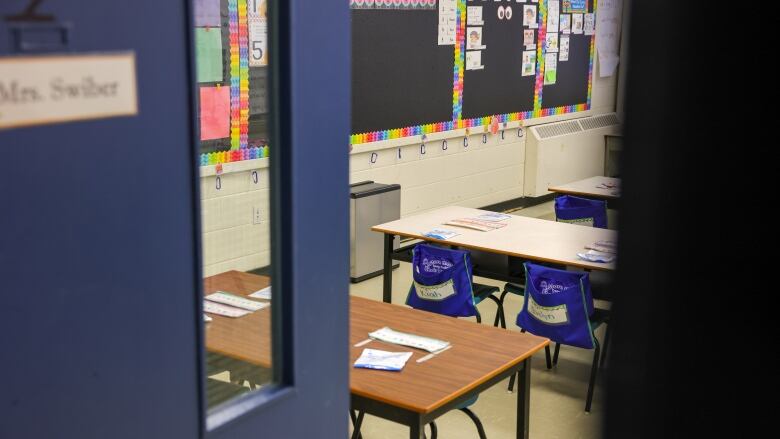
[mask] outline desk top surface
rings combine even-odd
[[[212,314],[208,314],[213,320],[205,325],[205,338],[207,350],[268,368],[272,366],[271,351],[271,308],[267,307],[239,318],[233,318]],[[269,285],[270,281],[268,277],[235,271],[229,271],[204,279],[204,296],[219,290],[243,296],[247,296],[252,293]]]
[[[620,197],[620,179],[602,176],[596,176],[562,185],[549,186],[548,191],[565,194],[595,197],[606,199],[616,199]],[[615,186],[610,188],[603,188],[602,184],[609,186]]]
[[[352,368],[350,382],[352,393],[420,413],[428,413],[522,362],[549,343],[548,339],[464,320],[357,297],[351,297],[350,328],[350,360],[352,365],[365,348],[399,352],[414,352],[401,372],[392,372]],[[374,340],[360,348],[353,345],[368,338],[368,333],[385,326],[401,331],[449,341],[453,347],[420,364],[418,360],[429,352],[390,344]]]
[[[409,308],[356,297],[350,297],[350,385],[351,393],[421,413],[430,412],[505,371],[516,366],[549,343],[548,339]],[[214,320],[206,324],[206,346],[208,350],[270,368],[270,307],[235,319],[211,314]],[[426,355],[426,351],[386,343],[375,340],[360,347],[353,347],[357,343],[367,339],[369,333],[385,326],[397,330],[449,341],[453,347],[419,364],[416,360]],[[269,278],[236,271],[231,271],[204,279],[207,293],[220,289],[245,296],[268,285]],[[413,355],[401,372],[393,372],[353,368],[353,364],[364,348],[392,351],[412,351]]]
[[[587,252],[585,246],[601,240],[617,241],[617,233],[612,230],[597,228],[513,215],[506,222],[508,226],[487,232],[443,224],[451,219],[474,217],[487,211],[477,209],[454,206],[449,206],[429,212],[411,216],[372,227],[373,231],[387,233],[451,245],[538,261],[550,262],[575,267],[597,270],[610,271],[615,269],[615,263],[600,263],[583,260],[576,256],[578,252]],[[455,231],[460,234],[445,241],[429,238],[422,234],[436,228],[442,228]]]

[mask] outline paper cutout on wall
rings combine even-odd
[[[249,45],[249,67],[265,66],[268,64],[267,43],[267,9],[265,0],[253,0],[249,2],[247,14],[248,19]]]
[[[229,137],[230,115],[230,87],[219,86],[221,87],[200,87],[200,116],[201,140],[217,139]]]
[[[220,0],[194,0],[194,16],[195,26],[204,27],[218,27],[221,25],[220,20]]]
[[[611,76],[616,70],[619,60],[619,51],[621,24],[622,6],[622,0],[601,0],[598,5],[598,14],[596,18],[598,22],[596,29],[596,44],[598,48],[599,62],[599,72],[601,77]]]
[[[223,80],[223,58],[221,32],[219,28],[196,28],[196,49],[197,77],[199,82],[219,82]]]

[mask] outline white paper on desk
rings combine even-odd
[[[459,235],[459,233],[451,230],[445,229],[437,228],[423,233],[423,236],[429,237],[435,239],[446,240]]]
[[[271,286],[268,286],[249,295],[249,297],[260,299],[271,300]]]
[[[218,291],[205,297],[207,300],[251,311],[255,311],[269,306],[269,304],[250,300],[244,297],[239,296],[221,291]]]
[[[593,250],[589,250],[588,252],[584,253],[577,253],[577,256],[583,259],[591,262],[608,263],[613,262],[616,256],[617,255],[612,254],[604,253]]]
[[[478,215],[474,218],[485,221],[498,222],[506,220],[511,218],[511,215],[504,214],[495,212],[489,212]]]
[[[208,300],[204,300],[204,312],[209,313],[220,315],[222,316],[235,318],[244,316],[250,313],[250,311],[226,305],[220,303],[212,302]]]
[[[363,368],[392,371],[398,371],[402,370],[406,363],[413,353],[411,352],[391,352],[365,348],[360,357],[355,361],[354,366],[358,368]]]
[[[501,228],[506,226],[506,223],[502,223],[497,221],[489,221],[481,220],[473,218],[458,218],[445,222],[446,225],[451,225],[473,229],[481,231],[490,231]]]
[[[398,331],[392,329],[387,326],[368,334],[370,338],[389,343],[413,347],[431,352],[437,352],[449,346],[449,342],[441,340]]]
[[[602,253],[616,254],[616,248],[612,247],[608,247],[602,246],[599,245],[594,243],[595,244],[590,244],[585,246],[586,249],[591,249],[596,251]]]
[[[203,315],[204,321],[205,322],[209,322],[213,320],[211,317],[204,313]]]

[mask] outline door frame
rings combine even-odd
[[[272,310],[274,384],[263,390],[246,394],[204,418],[203,430],[207,438],[279,437],[346,437],[348,433],[349,385],[348,355],[349,293],[348,144],[350,125],[350,28],[349,3],[343,0],[268,0],[269,70],[271,222],[271,270],[275,294]],[[195,316],[199,326],[201,368],[205,358],[201,313],[199,309]],[[201,409],[205,412],[205,374],[201,382]],[[298,417],[305,417],[307,422],[293,422]]]

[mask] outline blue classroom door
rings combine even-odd
[[[133,54],[138,108],[111,117],[108,110],[86,119],[56,122],[33,114],[17,127],[4,121],[24,116],[7,112],[9,102],[36,98],[33,91],[25,95],[0,79],[0,277],[0,438],[263,438],[346,437],[348,426],[348,240],[349,26],[348,3],[342,0],[289,0],[269,3],[274,23],[270,38],[273,72],[272,106],[277,140],[272,158],[273,240],[275,285],[284,285],[285,296],[274,308],[276,386],[253,395],[218,418],[206,414],[201,298],[198,152],[192,14],[191,1],[3,0],[0,4],[0,62],[32,56]]]

